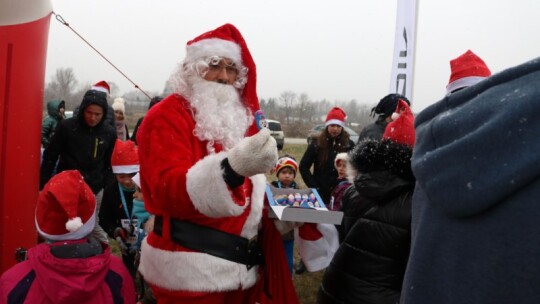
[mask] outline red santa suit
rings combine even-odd
[[[142,188],[145,195],[145,206],[150,213],[163,217],[163,234],[161,238],[152,232],[143,244],[140,270],[148,281],[155,285],[171,290],[214,291],[244,289],[253,286],[257,278],[256,266],[247,271],[246,266],[206,254],[187,249],[172,242],[167,227],[169,217],[199,224],[249,239],[256,236],[262,213],[266,177],[258,175],[245,179],[244,185],[233,189],[227,186],[223,178],[222,161],[228,154],[216,145],[216,153],[210,155],[207,151],[207,142],[200,141],[193,133],[195,123],[187,101],[179,95],[172,95],[166,98],[147,115],[138,137]]]
[[[209,142],[195,135],[196,124],[193,107],[183,96],[175,94],[167,97],[149,111],[138,133],[141,184],[147,210],[162,221],[159,233],[155,230],[142,242],[140,271],[151,285],[157,298],[166,298],[172,303],[176,297],[192,302],[215,303],[213,295],[251,289],[259,279],[259,266],[252,267],[180,245],[171,235],[171,222],[180,222],[194,224],[250,240],[256,238],[263,213],[263,203],[265,196],[266,176],[262,174],[246,177],[242,185],[232,188],[225,182],[222,162],[230,154],[217,142],[209,149]],[[256,82],[255,65],[242,37],[235,27],[228,24],[188,42],[186,62],[200,60],[201,56],[223,56],[247,67],[247,81],[241,92],[242,103],[253,113],[260,108],[256,94]],[[298,303],[288,274],[288,289],[293,291],[289,303]],[[254,122],[248,129],[246,136],[254,135],[258,130]],[[285,261],[283,262],[283,273],[287,274]],[[276,235],[277,244],[281,244],[280,237]]]

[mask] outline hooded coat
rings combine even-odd
[[[354,303],[393,304],[399,301],[401,288],[409,251],[410,239],[411,203],[414,181],[410,166],[411,147],[395,143],[389,140],[380,141],[373,139],[367,139],[355,147],[350,155],[350,166],[359,173],[354,177],[353,186],[349,187],[342,200],[342,208],[344,219],[341,229],[345,237],[324,274],[319,291],[317,303]]]
[[[41,143],[43,148],[47,148],[54,133],[58,122],[65,118],[64,116],[60,114],[59,109],[63,107],[65,109],[65,102],[62,100],[50,100],[47,104],[47,108],[48,116],[43,120],[42,125],[42,130]]]
[[[473,86],[452,94],[422,111],[416,121],[417,140],[411,166],[417,179],[412,206],[412,236],[411,253],[403,287],[402,303],[476,304],[489,303],[540,303],[540,226],[538,222],[540,215],[539,201],[540,195],[540,122],[537,117],[540,112],[540,59],[536,59],[495,75]]]
[[[132,279],[122,263],[118,258],[111,255],[108,247],[103,248],[100,253],[86,257],[64,258],[55,256],[52,252],[53,247],[71,246],[76,244],[81,245],[85,243],[86,239],[77,241],[63,241],[50,244],[42,243],[28,250],[28,259],[14,266],[4,273],[0,279],[0,303],[20,303],[69,304],[76,303],[80,304],[93,303],[111,304],[124,303],[135,303],[135,291]]]
[[[80,107],[81,114],[90,104],[95,104],[103,108],[103,118],[94,128],[87,125],[82,114],[61,121],[58,126],[55,134],[52,138],[49,147],[44,150],[40,176],[40,190],[52,176],[55,165],[59,158],[57,172],[73,169],[80,171],[86,182],[91,188],[94,193],[98,193],[107,184],[113,180],[113,176],[110,161],[116,138],[116,130],[104,122],[108,112],[108,107],[106,98],[104,93],[98,91],[90,90],[86,92]]]

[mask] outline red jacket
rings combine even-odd
[[[55,245],[42,243],[28,250],[28,260],[16,265],[4,273],[0,279],[0,303],[33,303],[53,304],[74,303],[80,304],[91,303],[135,303],[136,298],[133,282],[128,272],[120,259],[111,255],[108,247],[100,254],[86,258],[57,258],[51,254],[51,247]],[[78,241],[69,241],[70,243],[87,241],[83,239]]]

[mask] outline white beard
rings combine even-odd
[[[196,124],[194,133],[201,141],[209,141],[208,146],[209,153],[214,153],[214,143],[220,143],[226,151],[235,146],[240,140],[244,138],[246,131],[253,121],[253,117],[240,100],[240,96],[236,88],[231,85],[226,85],[204,80],[199,77],[192,77],[192,93],[189,99],[192,106],[195,111],[194,117]]]

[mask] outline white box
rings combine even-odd
[[[270,207],[269,216],[284,221],[290,221],[312,223],[326,223],[340,225],[343,218],[343,212],[339,211],[332,211],[328,210],[319,195],[316,189],[306,189],[278,188],[268,185],[266,189],[266,193]],[[291,194],[309,195],[313,194],[319,204],[319,207],[310,207],[305,203],[300,207],[295,207],[288,205],[285,206],[280,204],[282,198]]]

